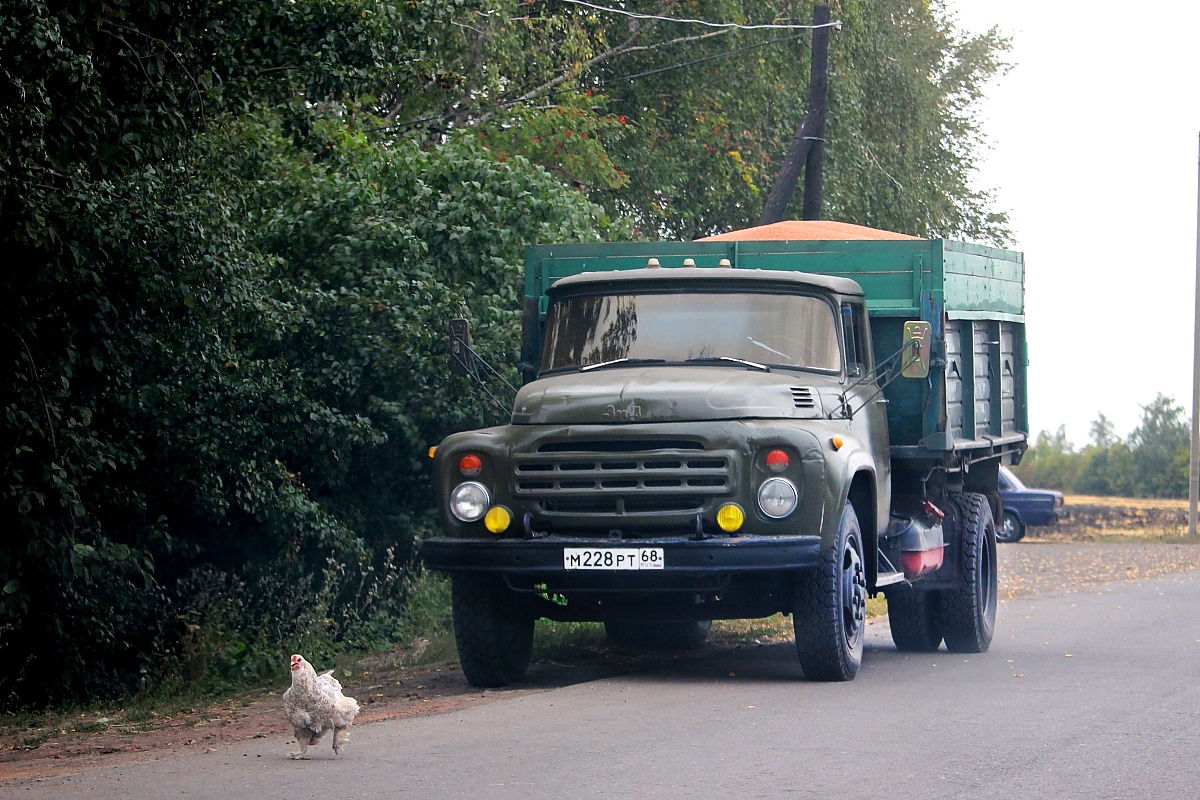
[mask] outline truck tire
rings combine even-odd
[[[793,621],[797,654],[805,676],[813,681],[848,681],[855,677],[861,664],[863,651],[866,597],[867,593],[860,526],[852,504],[846,503],[834,545],[823,554],[820,566],[797,575]]]
[[[700,648],[707,642],[711,628],[711,621],[695,621],[643,623],[620,621],[604,622],[606,634],[610,639],[624,645],[640,648],[666,650],[692,650]]]
[[[523,677],[528,667],[533,645],[534,617],[525,598],[507,589],[500,580],[490,576],[467,573],[457,573],[452,576],[451,589],[453,627],[461,666],[466,679],[473,687],[494,688],[504,686]]]
[[[956,586],[943,591],[941,598],[941,625],[948,651],[959,653],[981,653],[988,649],[993,638],[998,595],[997,576],[996,534],[987,497],[976,493],[958,493],[950,496],[950,507],[953,512],[957,547],[959,579]]]
[[[886,591],[889,626],[897,650],[904,652],[934,652],[940,647],[943,637],[940,619],[939,598],[940,592],[936,590],[919,591],[909,586],[893,586]]]
[[[995,523],[999,523],[1003,520],[1005,513],[1005,507],[1003,497],[998,489],[985,493],[992,513],[992,518]],[[999,538],[999,529],[997,532],[997,538]]]
[[[1019,541],[1025,536],[1025,527],[1015,512],[1006,510],[1003,514],[1003,520],[996,533],[997,541],[1003,543],[1011,543]]]

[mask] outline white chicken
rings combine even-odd
[[[359,704],[354,698],[343,695],[340,682],[332,677],[333,669],[317,674],[311,664],[300,655],[293,654],[290,661],[291,685],[283,695],[284,711],[294,730],[301,751],[290,755],[295,759],[307,759],[307,747],[315,744],[329,729],[334,731],[332,746],[336,755],[348,741],[350,728],[359,710]]]

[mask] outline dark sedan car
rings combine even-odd
[[[999,473],[999,488],[1004,507],[1003,519],[997,527],[997,542],[1015,542],[1024,537],[1027,525],[1050,525],[1070,515],[1064,507],[1063,493],[1052,490],[1029,489],[1008,469],[1001,467]]]

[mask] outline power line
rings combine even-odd
[[[756,48],[798,39],[805,35],[814,26],[793,26],[803,28],[802,32],[740,47],[720,53],[668,66],[599,81],[594,85],[599,88],[626,81],[631,81],[728,57]],[[577,88],[554,90],[521,99],[502,101],[475,107],[471,110],[475,112],[506,108],[519,104],[577,92]],[[365,132],[376,132],[384,130],[409,127],[426,123],[447,120],[457,116],[457,113],[445,113],[382,126],[370,129]]]
[[[637,19],[701,25],[709,27],[746,30],[765,29],[810,30],[826,27],[841,28],[842,22],[836,21],[820,25],[790,24],[756,24],[718,23],[705,20],[684,18],[677,18],[632,12],[627,10],[605,7],[581,0],[561,0],[563,2],[589,8],[598,11],[626,16]]]

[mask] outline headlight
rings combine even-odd
[[[757,497],[759,507],[766,516],[776,519],[785,517],[792,513],[797,506],[799,497],[797,487],[789,480],[777,477],[768,479],[760,486]]]
[[[490,501],[489,493],[483,485],[473,482],[467,482],[459,485],[453,490],[450,496],[450,511],[459,520],[465,522],[476,522],[484,516],[488,508]]]

